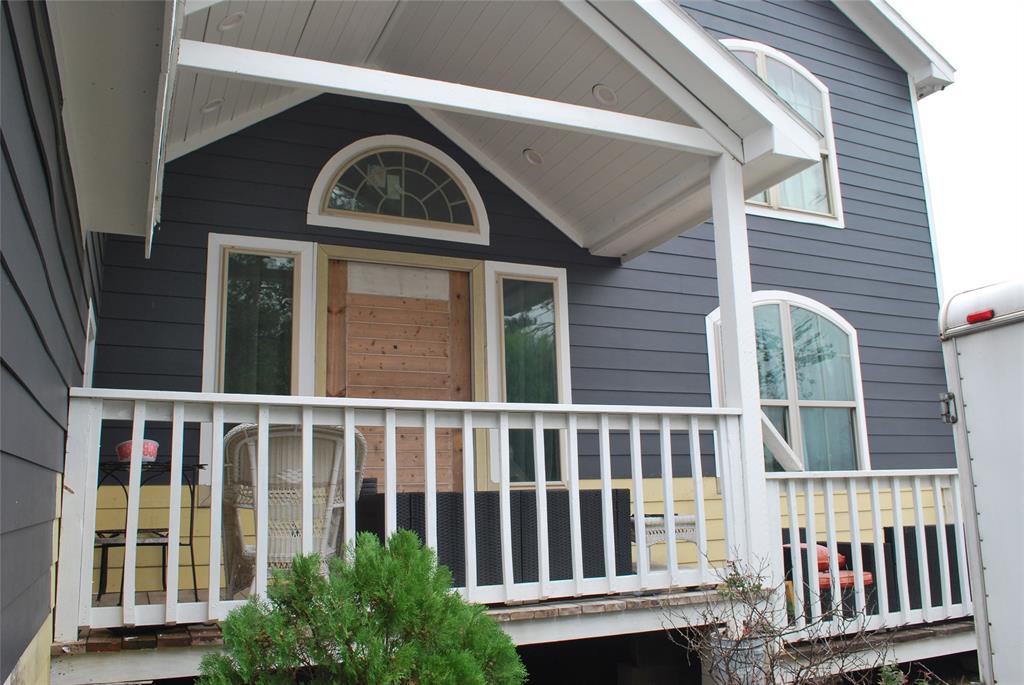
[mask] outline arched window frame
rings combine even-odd
[[[347,146],[331,157],[321,170],[312,188],[307,205],[307,224],[431,239],[485,245],[489,244],[489,223],[482,198],[469,176],[455,160],[436,147],[409,137],[394,135],[380,135],[361,139]],[[467,199],[474,221],[472,225],[450,224],[439,222],[334,209],[327,206],[327,197],[342,172],[351,163],[371,152],[397,150],[412,152],[426,158],[449,174],[458,185]]]
[[[767,82],[766,58],[770,57],[791,68],[810,83],[821,93],[823,110],[824,126],[821,154],[825,159],[826,182],[832,214],[825,214],[805,209],[780,207],[778,199],[778,186],[774,186],[767,191],[769,200],[767,204],[752,200],[747,201],[747,211],[751,214],[839,228],[844,228],[844,218],[829,92],[828,87],[810,71],[784,52],[758,42],[736,39],[722,39],[722,44],[731,51],[752,52],[755,56],[758,77]]]
[[[769,290],[752,292],[752,307],[775,304],[780,305],[780,314],[782,318],[783,346],[787,383],[787,399],[769,401],[776,406],[787,406],[792,417],[790,421],[791,445],[780,434],[762,411],[762,432],[765,445],[771,448],[781,466],[787,471],[805,471],[802,427],[799,422],[799,408],[810,406],[848,406],[854,409],[854,437],[857,468],[864,470],[871,469],[857,331],[849,322],[833,309],[813,299],[786,291]],[[803,308],[831,322],[847,335],[850,343],[850,360],[853,389],[853,400],[848,402],[836,402],[800,400],[795,385],[795,369],[792,362],[794,356],[789,307]],[[706,323],[712,403],[716,407],[722,405],[722,380],[724,373],[721,363],[720,307],[706,316]]]

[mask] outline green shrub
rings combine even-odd
[[[365,532],[357,539],[353,561],[331,558],[326,576],[321,573],[321,562],[317,555],[295,557],[290,571],[275,572],[265,599],[253,598],[230,614],[222,624],[226,651],[204,657],[199,682],[204,685],[309,683],[313,684],[370,685],[451,683],[462,684],[520,684],[527,676],[511,640],[480,606],[468,605],[451,588],[451,575],[446,567],[438,566],[432,551],[422,546],[413,532],[397,531],[385,549],[374,535]]]

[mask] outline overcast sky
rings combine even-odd
[[[1018,0],[889,0],[890,4],[957,69],[954,84],[919,101],[924,153],[931,192],[931,204],[938,245],[943,298],[963,290],[1013,278],[1024,278],[1024,62],[1024,2]]]

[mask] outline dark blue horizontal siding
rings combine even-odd
[[[0,129],[0,339],[0,614],[0,679],[5,681],[51,610],[52,553],[57,484],[64,465],[68,386],[81,384],[88,293],[95,293],[99,285],[100,241],[92,236],[84,245],[79,232],[59,110],[60,96],[44,4],[4,2],[0,11],[0,80],[3,84]]]

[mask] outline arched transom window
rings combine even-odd
[[[852,470],[868,466],[866,427],[855,329],[833,310],[809,298],[778,291],[754,292],[756,342],[766,466],[768,470],[798,470],[819,471]],[[717,309],[708,317],[716,347],[721,339]],[[713,372],[718,380],[723,370],[712,365]],[[712,359],[717,358],[716,350],[712,350]]]
[[[358,141],[342,150],[327,163],[318,178],[310,197],[308,216],[309,223],[361,230],[482,244],[487,242],[487,220],[480,197],[467,175],[450,157],[438,149],[416,140],[397,136],[376,136]]]
[[[752,71],[770,86],[782,100],[788,104],[813,127],[823,135],[821,146],[821,162],[748,200],[752,213],[761,213],[840,227],[842,226],[842,210],[828,87],[809,71],[786,54],[763,44],[749,41],[726,39],[722,43]]]

